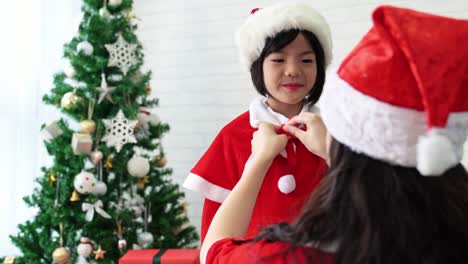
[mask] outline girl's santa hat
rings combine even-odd
[[[294,29],[310,31],[316,35],[324,51],[325,57],[325,66],[329,65],[332,59],[332,40],[329,26],[325,19],[316,11],[308,5],[300,3],[278,3],[265,8],[256,8],[252,10],[250,15],[238,30],[236,34],[236,43],[240,52],[241,61],[249,70],[253,62],[258,59],[266,43],[266,39],[274,36],[283,31]]]
[[[397,165],[417,168],[422,175],[439,175],[460,162],[468,130],[468,48],[468,21],[448,18],[396,7],[383,6],[376,9],[373,14],[374,25],[361,41],[342,63],[337,72],[328,78],[321,101],[323,119],[330,133],[334,138],[357,152]]]

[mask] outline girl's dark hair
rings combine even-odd
[[[468,256],[468,173],[460,163],[438,177],[424,177],[415,169],[392,165],[355,152],[333,139],[330,151],[331,164],[328,172],[318,189],[314,193],[298,219],[290,225],[284,224],[270,226],[257,236],[255,240],[264,239],[271,241],[283,241],[291,243],[291,249],[315,242],[322,245],[338,244],[335,256],[335,263],[360,264],[379,264],[402,263],[410,264],[467,263]]]
[[[258,59],[252,63],[250,70],[252,81],[256,89],[261,95],[266,96],[268,92],[265,85],[263,75],[263,63],[265,58],[270,54],[274,52],[278,52],[292,42],[297,37],[299,33],[303,34],[311,46],[314,51],[316,56],[317,74],[315,83],[308,96],[306,96],[304,103],[308,103],[315,104],[320,98],[325,80],[325,57],[323,49],[318,39],[315,34],[309,31],[303,30],[291,29],[293,30],[283,31],[279,33],[273,38],[267,38],[266,43]]]

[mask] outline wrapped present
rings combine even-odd
[[[9,256],[5,258],[3,264],[16,264],[16,257],[13,256]]]
[[[165,264],[199,264],[199,249],[148,249],[146,250],[130,250],[119,260],[119,264],[152,264],[156,263]]]
[[[42,138],[46,141],[50,141],[55,138],[61,135],[63,132],[58,126],[56,121],[53,121],[42,129],[41,132]]]
[[[82,133],[74,133],[72,139],[72,148],[75,155],[83,154],[87,154],[91,153],[93,142],[90,134]]]

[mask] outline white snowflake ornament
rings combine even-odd
[[[106,133],[102,140],[106,142],[108,147],[114,146],[117,152],[120,152],[122,146],[128,143],[137,143],[136,139],[134,135],[134,128],[138,121],[136,120],[127,120],[123,113],[120,109],[118,113],[113,119],[104,119],[103,121],[106,128]]]
[[[129,69],[133,66],[137,64],[137,59],[136,52],[137,44],[131,44],[125,41],[125,39],[119,34],[116,42],[112,44],[105,44],[106,48],[110,54],[109,63],[108,61],[108,66],[116,66],[126,75]]]

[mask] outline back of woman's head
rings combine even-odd
[[[424,177],[415,169],[392,165],[355,152],[334,139],[330,151],[331,163],[329,172],[300,217],[286,237],[298,245],[306,245],[314,240],[320,245],[336,245],[336,263],[465,263],[468,258],[468,194],[468,174],[460,163],[439,177]]]

